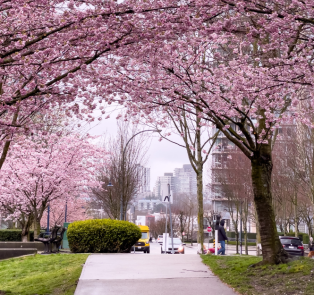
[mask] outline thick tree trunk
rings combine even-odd
[[[22,219],[21,217],[20,223],[22,227],[22,232],[21,234],[22,242],[26,242],[30,240],[30,229],[33,222],[33,216],[25,215],[27,214],[22,214]]]
[[[254,199],[258,220],[261,239],[262,249],[263,263],[276,264],[287,262],[288,255],[283,249],[277,232],[274,213],[272,205],[271,184],[272,162],[270,145],[263,145],[258,153],[257,151],[251,160],[252,174],[252,182],[254,194]]]
[[[41,227],[40,226],[40,220],[36,219],[34,222],[34,237],[38,237],[39,236]]]
[[[198,243],[199,243],[201,248],[199,249],[203,249],[204,237],[203,215],[204,214],[203,205],[203,173],[202,168],[200,168],[197,174],[197,191],[198,211]]]
[[[256,221],[256,244],[257,256],[260,256],[261,254],[259,246],[260,243],[261,245],[261,239],[260,234],[258,221]]]

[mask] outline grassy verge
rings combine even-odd
[[[272,266],[268,265],[253,268],[249,266],[260,261],[261,257],[247,256],[224,256],[202,255],[203,262],[209,266],[215,275],[216,275],[224,282],[233,288],[241,294],[250,295],[264,295],[283,294],[288,295],[303,294],[310,295],[314,294],[314,260],[306,257],[290,262],[291,263]]]
[[[66,295],[74,294],[77,282],[82,270],[82,264],[84,264],[89,254],[55,254],[53,255],[40,255],[30,256],[0,261],[0,294],[23,295],[37,294]]]

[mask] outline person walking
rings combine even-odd
[[[314,251],[313,237],[310,237],[309,245],[309,249],[310,251]]]
[[[218,254],[225,255],[225,243],[226,239],[228,242],[228,239],[225,232],[224,225],[225,221],[223,220],[221,220],[220,225],[218,231],[218,240],[221,246],[220,250],[219,248]]]

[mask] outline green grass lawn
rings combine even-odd
[[[262,260],[260,257],[250,256],[224,256],[202,255],[203,262],[209,266],[215,275],[216,275],[224,282],[233,288],[241,294],[250,295],[272,295],[274,294],[289,295],[303,294],[308,295],[314,294],[314,260],[306,257],[291,262],[287,264],[276,265],[272,266],[268,265],[256,267],[251,267],[249,266]]]
[[[65,295],[74,294],[77,282],[82,270],[82,264],[84,264],[89,254],[54,254],[52,255],[39,255],[23,257],[0,261],[0,294],[21,295],[47,294],[60,295]]]

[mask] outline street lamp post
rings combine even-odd
[[[47,213],[47,227],[46,231],[49,232],[49,228],[50,214],[50,203],[48,204]]]
[[[136,136],[144,132],[161,132],[161,130],[143,130],[139,132],[138,132],[131,137],[126,144],[123,149],[122,155],[121,168],[122,174],[122,178],[120,182],[121,193],[120,200],[120,220],[124,220],[123,200],[124,184],[124,164],[125,152],[128,145],[131,140]]]
[[[65,211],[65,224],[67,221],[67,200],[66,198]]]
[[[167,232],[167,211],[168,205],[169,203],[169,209],[170,221],[169,219],[170,225],[170,231],[172,247],[171,254],[174,254],[173,237],[172,217],[171,210],[171,206],[170,199],[171,195],[170,190],[170,184],[168,184],[168,196],[165,197],[164,200],[166,208],[166,224],[165,233],[166,231],[165,240],[165,245],[166,249],[165,250],[165,254],[166,254],[168,249]],[[168,202],[167,201],[166,203],[166,199],[168,199]]]
[[[240,203],[240,238],[239,236],[240,240],[240,255],[242,255],[242,200]]]

